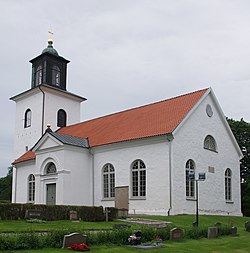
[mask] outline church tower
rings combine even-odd
[[[15,157],[16,159],[34,146],[34,145],[44,133],[48,124],[51,125],[51,129],[54,131],[61,127],[81,122],[80,121],[80,104],[87,99],[67,91],[67,65],[69,61],[59,55],[56,49],[53,48],[53,41],[50,37],[48,41],[48,46],[43,50],[41,54],[31,60],[32,68],[31,88],[9,99],[16,102],[15,143]]]

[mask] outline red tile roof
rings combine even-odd
[[[80,123],[62,128],[58,130],[58,133],[64,134],[81,138],[88,138],[90,147],[92,147],[119,142],[143,138],[168,134],[172,133],[188,113],[201,98],[205,94],[208,89],[204,89],[195,92],[173,98],[147,105],[116,113]],[[13,163],[16,163],[36,158],[34,152],[29,151]]]

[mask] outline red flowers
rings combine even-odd
[[[81,243],[83,244],[73,244],[66,248],[71,249],[77,251],[82,251],[80,252],[89,251],[90,250],[89,246],[85,245],[87,244]]]

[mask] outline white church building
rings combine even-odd
[[[240,180],[240,161],[242,154],[212,89],[207,88],[176,97],[83,122],[80,122],[80,107],[85,98],[68,92],[66,88],[66,77],[68,60],[60,56],[53,46],[53,41],[49,40],[48,47],[44,49],[40,55],[30,61],[32,65],[32,75],[31,88],[26,91],[11,98],[16,104],[15,160],[13,172],[12,203],[21,203],[98,206],[126,208],[130,213],[168,215],[195,213],[196,203],[196,181],[199,188],[199,212],[205,214],[241,215]]]

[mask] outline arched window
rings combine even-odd
[[[36,75],[35,80],[35,85],[37,86],[42,84],[42,66],[41,65],[37,67],[35,77]]]
[[[46,167],[45,174],[52,174],[57,172],[57,170],[55,164],[53,162],[49,162],[51,163],[48,163]]]
[[[231,201],[232,199],[232,173],[230,169],[228,167],[225,172],[225,200],[227,201]]]
[[[27,109],[24,116],[24,128],[26,128],[31,126],[31,110],[29,109]]]
[[[35,197],[35,178],[33,174],[30,174],[28,178],[28,202],[30,203],[34,203]]]
[[[133,162],[131,168],[132,166],[132,174],[131,172],[132,178],[132,197],[145,197],[146,195],[146,167],[143,161],[141,160],[137,160]]]
[[[194,179],[192,179],[191,180],[190,175],[193,175],[194,177],[195,171],[195,164],[193,160],[189,159],[186,163],[185,169],[186,173],[186,197],[190,198],[194,198],[195,187],[195,183]]]
[[[210,135],[207,135],[204,141],[204,149],[207,149],[213,151],[217,151],[217,147],[215,139]]]
[[[52,84],[58,86],[60,85],[60,68],[58,66],[54,65],[53,64],[52,71]]]
[[[115,172],[114,168],[112,164],[108,163],[103,168],[103,197],[106,198],[114,198],[115,196]]]
[[[63,109],[59,109],[61,110],[58,110],[57,115],[57,125],[58,127],[62,127],[66,126],[67,119],[67,115],[65,111]]]

